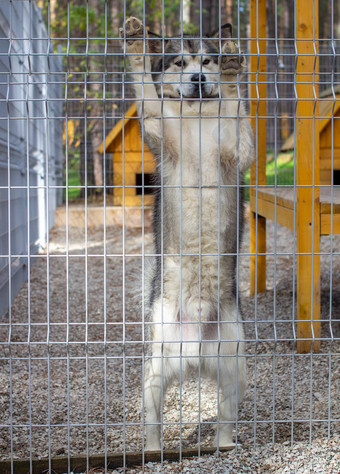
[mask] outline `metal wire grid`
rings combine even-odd
[[[126,249],[125,190],[133,186],[125,185],[123,175],[122,191],[123,195],[122,232],[122,250],[118,252],[107,252],[107,225],[106,214],[107,204],[105,198],[103,205],[104,218],[103,239],[103,253],[88,254],[88,201],[87,196],[85,192],[85,234],[84,253],[71,253],[69,242],[69,226],[66,227],[66,243],[65,247],[66,269],[66,285],[67,289],[66,312],[67,318],[65,323],[51,322],[49,297],[50,297],[49,277],[50,273],[50,264],[53,259],[61,258],[59,254],[50,251],[50,237],[49,233],[50,223],[50,198],[55,199],[55,193],[61,189],[70,189],[67,163],[69,154],[68,141],[65,142],[65,184],[51,184],[49,176],[52,154],[46,151],[45,158],[46,184],[32,184],[32,179],[29,172],[31,168],[32,150],[31,126],[43,126],[45,131],[46,149],[47,150],[52,135],[53,121],[64,119],[66,131],[70,115],[66,107],[61,115],[54,114],[51,118],[50,112],[52,104],[62,103],[66,105],[69,100],[68,93],[68,69],[63,71],[63,79],[60,79],[60,71],[53,72],[51,64],[56,55],[52,50],[53,40],[50,36],[50,24],[48,27],[46,52],[40,51],[36,53],[30,48],[38,38],[33,37],[32,28],[21,40],[29,47],[24,51],[13,52],[15,40],[21,39],[13,37],[14,26],[13,21],[14,2],[10,1],[8,5],[9,9],[9,32],[6,39],[9,43],[9,48],[2,56],[7,56],[9,61],[9,71],[1,77],[5,78],[2,83],[7,89],[6,96],[1,98],[1,102],[6,105],[7,115],[1,117],[1,121],[7,123],[7,183],[1,185],[1,189],[7,196],[8,222],[6,223],[8,252],[2,252],[1,258],[8,262],[8,299],[9,303],[8,320],[1,323],[1,329],[8,336],[1,341],[2,346],[9,351],[3,353],[1,359],[9,367],[9,406],[10,422],[0,424],[2,430],[10,429],[10,443],[8,454],[13,462],[16,457],[14,442],[14,430],[29,428],[29,447],[30,469],[32,471],[33,456],[34,450],[32,439],[32,433],[34,429],[40,426],[46,427],[48,431],[48,447],[47,452],[50,463],[53,454],[52,449],[52,430],[59,426],[51,422],[51,362],[54,358],[50,353],[52,345],[59,342],[51,340],[51,329],[56,326],[66,324],[66,356],[60,357],[66,361],[67,387],[67,421],[58,425],[67,429],[67,452],[69,460],[69,473],[70,466],[72,435],[72,427],[80,425],[84,426],[86,430],[86,445],[87,469],[90,469],[89,460],[91,452],[90,447],[90,428],[103,425],[104,431],[104,445],[102,449],[105,453],[105,460],[110,450],[107,435],[108,430],[112,424],[108,422],[107,413],[111,410],[108,402],[107,373],[108,362],[110,358],[120,358],[122,363],[122,404],[123,408],[122,423],[118,424],[122,427],[124,455],[128,450],[126,439],[126,428],[132,426],[141,427],[143,439],[145,426],[144,411],[144,396],[142,400],[142,423],[127,421],[126,410],[126,365],[131,356],[126,356],[126,347],[132,343],[140,344],[142,348],[142,356],[141,361],[143,374],[146,354],[145,349],[148,341],[143,330],[142,332],[142,340],[132,341],[127,339],[126,330],[132,323],[126,319],[126,305],[130,304],[125,295],[125,282],[128,277],[126,270],[126,260],[130,257],[140,257],[142,264],[141,278],[142,282],[141,324],[143,328],[147,326],[145,302],[145,285],[144,278],[145,274],[146,258],[161,256],[162,263],[161,290],[163,294],[163,259],[169,255],[164,254],[163,247],[160,255],[145,251],[145,243],[146,227],[143,218],[142,223],[142,249],[140,253],[129,253]],[[311,352],[310,354],[297,356],[293,351],[276,353],[278,344],[284,340],[296,343],[297,338],[294,325],[296,296],[294,284],[296,272],[296,251],[292,252],[278,251],[276,247],[276,243],[280,229],[277,225],[276,207],[275,206],[274,229],[274,246],[272,251],[265,254],[274,258],[273,283],[273,317],[272,322],[274,330],[274,336],[266,342],[273,342],[273,350],[267,354],[258,353],[257,348],[259,343],[264,342],[261,338],[258,331],[260,324],[269,322],[260,318],[258,312],[258,298],[255,294],[254,303],[254,320],[246,322],[254,324],[255,338],[246,338],[246,342],[254,348],[254,352],[245,354],[246,359],[253,359],[254,365],[254,378],[253,419],[236,419],[236,443],[238,439],[239,425],[246,424],[253,425],[254,432],[252,437],[256,446],[258,426],[268,422],[272,424],[272,442],[275,443],[275,434],[276,424],[283,423],[290,423],[291,429],[291,441],[294,442],[294,427],[297,422],[308,422],[309,428],[309,442],[312,438],[314,422],[326,422],[328,426],[328,435],[332,435],[332,425],[340,420],[332,415],[331,406],[332,365],[336,358],[336,350],[335,345],[338,341],[338,336],[333,329],[333,325],[338,316],[332,314],[333,286],[334,281],[333,272],[333,260],[339,257],[339,252],[334,249],[333,222],[331,218],[331,229],[330,247],[328,252],[316,252],[312,251],[312,255],[330,256],[329,273],[329,313],[328,317],[329,325],[329,334],[322,338],[325,349],[317,356]],[[91,257],[98,257],[103,258],[103,308],[104,334],[102,342],[103,351],[104,383],[104,424],[90,421],[89,396],[90,384],[89,379],[90,373],[89,364],[91,357],[89,348],[93,342],[89,337],[89,326],[96,323],[89,320],[88,301],[89,286],[88,262]],[[39,190],[43,191],[46,202],[45,210],[46,216],[44,228],[46,239],[45,253],[36,255],[32,249],[32,236],[34,231],[31,225],[26,225],[26,236],[27,247],[25,252],[13,250],[11,218],[12,214],[12,197],[14,190],[24,190],[26,195],[26,209],[27,222],[31,222],[32,202],[32,193]],[[291,323],[293,338],[278,335],[277,327],[281,320],[276,318],[277,310],[277,290],[275,282],[277,281],[277,257],[288,256],[293,256],[292,301],[292,316]],[[11,263],[13,258],[23,257],[27,259],[27,320],[26,324],[28,331],[26,340],[18,341],[13,341],[12,332],[16,325],[24,326],[22,322],[18,323],[12,322],[12,267]],[[37,285],[37,281],[31,282],[33,254],[35,259],[44,258],[46,262],[47,285],[46,290],[46,325],[47,331],[45,340],[32,341],[31,332],[34,327],[35,323],[31,321],[31,302],[32,284]],[[40,344],[46,348],[46,356],[40,356],[36,359],[47,363],[47,387],[48,419],[45,425],[35,424],[32,419],[32,399],[34,395],[31,384],[32,374],[32,357],[31,352],[34,344]],[[71,368],[70,364],[73,357],[70,353],[70,347],[74,344],[84,344],[86,369],[85,380],[85,421],[81,423],[72,423],[70,414],[71,396]],[[103,141],[107,135],[109,119],[115,119],[118,115],[110,116],[110,110],[113,101],[122,104],[131,99],[130,85],[132,81],[125,61],[121,77],[122,87],[122,98],[107,99],[105,94],[106,88],[110,82],[110,72],[106,69],[100,72],[103,89],[103,113],[99,116],[92,116],[88,114],[86,106],[82,116],[71,118],[79,118],[84,120],[85,132],[84,159],[86,164],[88,154],[86,137],[88,120],[95,118],[102,121],[103,127]],[[13,375],[13,360],[28,360],[28,376],[29,382],[28,405],[29,417],[27,423],[13,423],[13,389],[12,385]],[[70,259],[76,257],[83,257],[85,261],[85,322],[72,322],[70,315],[70,301],[73,297],[69,290],[70,282],[69,268],[70,264]],[[122,320],[118,322],[108,321],[107,292],[107,262],[109,257],[121,258],[122,264],[122,275],[124,283],[122,287]],[[328,361],[329,366],[328,387],[328,417],[323,419],[314,419],[312,407],[313,393],[313,361],[314,357],[325,357]],[[272,415],[270,419],[257,419],[257,407],[257,365],[262,357],[273,357]],[[276,415],[275,395],[276,387],[275,368],[276,360],[279,355],[287,358],[291,365],[291,418],[278,419]],[[310,403],[309,412],[306,417],[296,418],[294,412],[294,369],[297,357],[309,358],[310,368],[309,389]],[[12,185],[11,173],[13,156],[11,130],[11,124],[14,119],[20,121],[26,127],[25,142],[25,155],[26,185]],[[23,98],[17,99],[11,96],[11,80],[13,72],[13,62],[15,57],[23,57],[28,64],[28,71],[14,73],[22,76],[21,82],[18,82],[24,92]],[[124,351],[122,357],[109,355],[108,346],[112,344],[117,344],[117,341],[110,341],[108,335],[108,328],[113,325],[120,325],[122,330],[122,337],[119,343]],[[218,254],[203,253],[200,239],[199,244],[199,267],[203,256],[218,256],[218,272],[220,272],[220,257],[227,254],[220,253],[220,197],[218,203]],[[183,398],[182,375],[182,369],[179,375],[180,384],[179,393],[180,401],[179,442],[178,446],[181,454],[183,444],[182,435],[182,426],[188,423],[182,420],[182,404]],[[48,67],[49,79],[41,79],[41,71],[35,70],[34,61],[36,57],[46,57]],[[201,417],[201,376],[199,368],[198,415],[198,449],[200,449],[201,441],[201,427],[206,423]],[[85,341],[72,341],[70,337],[70,329],[75,325],[83,325],[85,329]],[[277,122],[279,118],[275,109],[272,114],[268,114],[266,118],[274,120],[274,156],[278,155]],[[237,263],[236,268],[236,281],[239,282],[240,257],[249,258],[252,254],[248,251],[241,251],[238,246],[236,254]],[[200,143],[200,181],[198,187],[200,191],[199,198],[200,219],[199,224],[199,236],[202,232],[201,212],[202,206],[201,140]],[[335,65],[337,58],[338,43],[332,29],[331,48],[330,56]],[[45,87],[45,92],[40,99],[34,97],[34,87],[32,97],[32,89],[29,84],[32,78],[35,85]],[[50,96],[52,84],[64,85],[64,97]],[[28,356],[24,357],[13,355],[13,348],[17,345],[27,346]],[[172,424],[163,420],[164,407],[162,402],[161,411],[162,451],[166,447],[163,442],[163,432]],[[90,75],[85,74],[84,97],[76,100],[90,102],[94,99],[87,97],[87,86],[91,79]],[[68,58],[69,45],[73,39],[69,28],[66,40],[68,44],[66,52],[58,52],[59,57]],[[11,111],[11,107],[18,102],[23,106],[21,115],[15,117]],[[338,76],[331,73],[331,94],[335,101],[335,88]],[[69,212],[70,206],[68,192],[65,193],[66,222],[69,223]],[[28,2],[30,22],[32,27],[34,15],[34,2]],[[276,23],[275,22],[276,35],[274,57],[278,57],[280,53]],[[274,102],[280,105],[281,98],[278,93],[278,83],[274,80],[275,90]],[[183,256],[196,255],[183,251],[181,238],[180,247],[180,253],[173,255],[179,257],[182,263]],[[109,39],[106,31],[104,56],[110,56],[117,57],[117,53],[108,53],[107,46]],[[182,203],[182,191],[187,187],[182,182],[182,170],[179,190],[179,199]],[[334,146],[334,133],[332,133],[332,186],[333,184]],[[104,177],[103,190],[107,190],[105,168],[106,164],[105,147],[104,148]],[[42,105],[41,115],[31,112],[35,105]],[[89,42],[92,38],[86,34],[86,57],[93,53],[88,52]],[[295,96],[283,99],[296,104],[298,98],[295,90]],[[123,21],[128,17],[126,3],[123,2]],[[204,19],[201,1],[200,8],[200,26],[201,30]],[[166,186],[161,182],[161,210],[163,210],[163,192]],[[142,207],[144,216],[144,176],[143,174],[142,191]],[[165,8],[163,0],[162,5],[162,25],[164,30],[165,23],[164,12]],[[237,181],[238,187],[252,187],[241,183],[239,171]],[[238,82],[239,90],[250,82],[249,77],[244,83]],[[87,166],[85,166],[85,191],[89,188],[87,184]],[[182,236],[183,222],[183,217],[181,212],[180,219],[180,232]],[[278,189],[277,178],[277,169],[275,163],[275,189]],[[143,19],[146,25],[147,21],[145,11],[145,3],[143,3]],[[183,2],[181,2],[181,23],[183,26]],[[219,197],[223,186],[219,179],[218,188]],[[294,219],[294,250],[296,247],[295,234],[296,224]],[[125,167],[124,140],[123,143],[123,170]],[[239,286],[236,285],[236,300],[238,303]],[[331,209],[333,209],[333,186],[331,192]],[[336,118],[332,117],[331,122],[333,132]],[[256,41],[258,45],[262,38],[251,38],[251,41]],[[256,131],[258,126],[258,117],[254,115],[255,123]],[[266,186],[255,184],[256,191]],[[219,394],[218,389],[216,393],[217,407],[219,404]],[[334,3],[331,1],[332,19],[334,14]],[[144,170],[144,145],[142,155],[142,167]],[[255,75],[257,84],[260,80],[258,71]],[[296,189],[296,176],[294,167],[294,189]],[[89,29],[89,18],[87,9],[87,32]],[[164,233],[162,224],[161,242],[163,243]],[[179,138],[182,153],[182,132]],[[248,39],[237,37],[239,43]],[[220,157],[220,140],[218,139],[218,153]],[[180,298],[180,316],[182,313],[182,302]],[[147,102],[147,98],[141,96],[142,101]],[[125,123],[123,114],[123,137]],[[238,198],[236,205],[239,209],[240,203]],[[292,85],[295,89],[296,76]],[[294,46],[296,54],[297,51],[296,40]],[[272,86],[273,82],[268,80],[268,85]],[[315,49],[315,59],[319,56]],[[15,472],[14,464],[12,464],[12,472]],[[163,114],[160,118],[163,127]],[[275,204],[277,201],[277,193],[275,193]],[[220,421],[217,414],[216,424]],[[240,223],[236,223],[239,232]],[[275,14],[276,21],[278,15],[277,10]],[[142,126],[142,136],[144,144],[143,128]],[[249,59],[251,55],[248,51],[247,55]],[[107,12],[105,8],[105,16],[107,19]],[[241,93],[239,93],[239,102],[241,99]],[[182,283],[182,273],[179,279]],[[220,16],[222,7],[220,2]],[[113,184],[111,188],[118,188]],[[220,128],[217,136],[220,137]],[[294,212],[296,203],[294,199]],[[183,40],[183,35],[178,37]],[[315,94],[317,85],[315,82]],[[290,59],[292,54],[287,55]],[[163,175],[161,168],[161,179]],[[161,218],[163,223],[163,212]],[[183,117],[179,117],[181,122]],[[239,117],[237,117],[239,127]]]

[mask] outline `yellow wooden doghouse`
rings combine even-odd
[[[329,89],[320,94],[319,117],[320,117],[319,130],[319,146],[320,152],[319,156],[320,162],[320,185],[340,185],[340,85],[333,88],[335,97],[333,97],[333,91]],[[294,133],[290,135],[281,148],[282,151],[290,151],[294,150]],[[332,179],[333,172],[333,181]]]
[[[154,198],[152,190],[148,185],[152,185],[152,175],[155,171],[156,163],[153,155],[145,143],[143,145],[136,108],[136,103],[134,103],[125,114],[123,119],[119,121],[106,137],[105,144],[105,153],[113,153],[113,159],[114,187],[113,191],[114,205],[123,206],[123,195],[125,206],[129,206],[142,207],[143,193],[142,186],[144,173],[144,206],[152,205]],[[104,154],[104,143],[102,143],[97,151]]]
[[[266,186],[266,42],[251,40],[250,79],[251,111],[256,139],[256,159],[251,169],[250,216],[250,293],[254,294],[266,290],[266,219],[274,220],[296,232],[297,290],[297,348],[299,352],[319,351],[321,336],[320,301],[320,235],[340,234],[340,186],[336,185],[339,178],[338,172],[340,168],[340,97],[325,99],[318,96],[318,18],[318,1],[311,3],[306,0],[296,0],[296,45],[297,53],[296,86],[297,99],[295,140],[296,186],[288,188],[271,188]],[[251,0],[251,38],[266,38],[266,0]],[[333,168],[333,182],[331,172]]]

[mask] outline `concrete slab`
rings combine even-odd
[[[122,206],[106,206],[106,226],[123,226],[123,214],[124,216],[124,226],[131,228],[142,228],[143,219],[145,228],[150,228],[152,225],[152,206],[145,206],[144,210],[140,207],[127,207],[123,210]],[[88,205],[87,210],[87,221],[86,223],[85,205],[78,204],[76,205],[69,205],[68,210],[68,226],[85,227],[85,223],[89,227],[104,225],[104,205]],[[55,216],[55,226],[67,226],[67,217],[66,206],[64,205],[57,208]]]

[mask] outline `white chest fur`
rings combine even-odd
[[[193,107],[187,106],[181,118],[175,114],[172,108],[164,109],[168,112],[163,121],[163,134],[165,142],[170,144],[170,160],[164,162],[163,166],[164,184],[171,187],[165,189],[172,204],[173,216],[176,220],[175,225],[182,227],[182,249],[192,252],[204,251],[217,252],[219,235],[224,232],[227,224],[227,209],[231,204],[230,190],[222,185],[231,184],[232,180],[227,179],[224,170],[228,162],[234,158],[236,152],[237,118],[232,118],[231,107],[223,107],[223,113],[218,110],[218,102],[208,110],[209,114],[203,115],[206,110],[201,110],[201,116]]]

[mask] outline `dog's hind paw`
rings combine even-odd
[[[238,47],[236,43],[231,40],[227,40],[224,44],[222,48],[221,67],[222,73],[227,74],[237,74],[241,73],[245,70],[246,66],[246,59],[244,55],[240,52]]]
[[[217,443],[217,437],[215,437],[214,446],[216,449],[225,450],[231,450],[235,448],[236,446],[236,445],[233,441],[225,439],[219,439]]]

